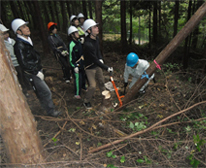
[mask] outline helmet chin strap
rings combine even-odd
[[[31,36],[29,35],[24,35],[22,31],[20,30],[22,29],[18,29],[22,34],[20,35],[27,37]]]
[[[74,34],[73,32],[72,34],[72,38],[77,41],[78,41],[79,37],[78,39]]]
[[[92,32],[92,28],[90,28],[90,33],[91,31],[90,35],[94,37],[96,40],[97,35],[95,36]]]

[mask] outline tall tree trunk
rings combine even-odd
[[[140,15],[139,17],[139,23],[138,36],[138,40],[140,42],[138,42],[140,46],[141,42],[141,27],[140,23],[141,25],[140,19]]]
[[[133,29],[132,26],[132,11],[133,7],[132,4],[132,0],[130,0],[129,4],[130,2],[130,8],[129,12],[130,16],[130,30],[129,39],[129,43],[131,46],[132,42]]]
[[[149,49],[151,49],[152,38],[151,35],[152,35],[151,30],[151,6],[149,9]],[[150,3],[151,5],[151,2]]]
[[[90,19],[93,19],[92,11],[92,7],[93,1],[89,1],[88,4],[89,2],[89,13]]]
[[[17,1],[18,7],[15,8],[19,9],[21,17],[19,17],[23,19],[26,20],[24,13],[22,8],[26,8],[23,6],[22,7],[22,2],[21,1]]]
[[[179,1],[175,1],[175,5],[174,16],[174,29],[173,36],[174,38],[177,33],[177,29],[179,16]]]
[[[31,14],[33,23],[33,28],[36,29],[39,27],[37,26],[38,24],[37,20],[35,16],[35,11],[34,6],[32,0],[28,0],[30,1],[27,1],[27,3],[29,7],[30,10],[29,10]]]
[[[127,1],[123,0],[120,2],[120,6],[121,20],[121,38],[122,52],[124,53],[126,51],[127,43],[127,39],[126,24],[126,2]]]
[[[70,18],[72,14],[71,11],[70,1],[66,1],[67,5],[68,18]],[[68,21],[67,25],[70,25],[68,24],[70,22]],[[68,19],[69,20],[69,19]]]
[[[154,1],[153,4],[153,42],[156,43],[157,41],[157,32],[158,34],[157,29],[157,1]]]
[[[63,26],[62,25],[63,29],[62,31],[67,34],[67,30],[68,26],[67,27],[68,20],[67,22],[67,17],[65,5],[65,1],[60,1],[61,11],[62,14]]]
[[[43,20],[41,16],[41,11],[40,13],[41,9],[40,11],[39,1],[33,1],[36,13],[35,14],[38,24],[39,22],[38,26],[39,26],[40,35],[42,42],[44,53],[45,56],[48,55],[48,54],[50,51],[47,39],[47,34],[44,32],[46,32]]]
[[[182,42],[192,31],[199,23],[201,20],[206,14],[206,1],[196,12],[191,18],[179,32],[171,41],[160,53],[155,59],[158,64],[161,65],[165,62],[165,61],[171,54]],[[138,92],[143,85],[147,82],[147,78],[142,78],[144,79],[139,78],[135,84],[133,86],[127,93],[123,99],[123,104],[126,104],[132,100],[138,93]],[[149,77],[150,76],[157,70],[156,65],[153,61],[150,65],[150,66],[146,71]],[[121,109],[120,107],[119,110]]]
[[[16,5],[17,7],[17,2],[13,1],[10,1],[10,4],[11,8],[14,18],[19,18],[20,16],[19,12],[18,11]]]
[[[161,32],[161,16],[162,18],[161,13],[161,1],[158,1],[158,32]]]
[[[189,38],[188,36],[185,40],[184,48],[183,63],[183,68],[186,69],[187,69],[188,65],[189,57],[188,50],[189,50],[188,46]],[[189,2],[188,9],[188,13],[187,20],[189,20],[191,16],[191,11],[192,1],[190,0]]]
[[[1,123],[0,128],[1,135],[6,149],[7,155],[11,163],[20,163],[25,164],[40,163],[45,162],[44,158],[42,154],[43,148],[41,141],[36,128],[37,125],[25,98],[23,94],[17,79],[16,72],[11,62],[10,56],[4,45],[3,37],[0,34],[0,70],[1,74],[0,79],[0,123]]]
[[[44,21],[45,25],[49,22],[51,21],[50,14],[50,12],[48,10],[48,4],[47,6],[48,2],[46,1],[41,1],[41,5],[43,9],[44,13],[44,15],[45,19],[44,17],[45,23]]]
[[[26,13],[27,17],[27,19],[33,28],[33,24],[30,14],[29,10],[30,12],[27,1],[23,1]]]
[[[88,18],[87,13],[87,1],[86,0],[82,0],[82,13],[84,14],[85,18]]]
[[[102,2],[104,1],[100,0],[95,0],[95,10],[96,18],[96,22],[99,23],[100,27],[99,25],[99,36],[100,46],[102,54],[103,54],[103,49],[102,34],[102,26],[103,28],[102,23]]]
[[[61,30],[60,20],[59,15],[59,11],[58,7],[59,5],[59,1],[54,1],[54,7],[55,15],[57,18],[57,22],[58,30]]]

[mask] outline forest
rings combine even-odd
[[[32,89],[28,91],[29,97],[24,96],[16,78],[16,73],[4,44],[2,32],[0,30],[0,70],[1,74],[0,81],[0,167],[106,167],[110,168],[147,167],[206,167],[206,38],[206,2],[201,0],[184,0],[180,1],[154,0],[150,1],[138,0],[81,0],[77,1],[71,0],[54,1],[56,0],[18,0],[14,1],[0,0],[1,9],[0,22],[7,27],[11,38],[17,38],[11,27],[11,21],[18,17],[28,22],[34,47],[40,54],[46,82],[51,90],[54,103],[63,114],[57,118],[48,116],[41,106],[37,97]],[[83,13],[85,17],[93,19],[98,23],[100,44],[101,51],[105,64],[114,68],[113,77],[123,104],[121,107],[116,91],[111,91],[112,98],[106,102],[102,102],[100,92],[97,86],[92,102],[94,108],[87,110],[83,105],[83,99],[77,100],[73,98],[74,81],[68,84],[64,82],[61,66],[55,58],[49,46],[47,25],[50,21],[57,23],[58,33],[68,47],[68,29],[70,25],[70,16]],[[139,79],[131,89],[125,88],[123,75],[127,55],[131,52],[135,52],[140,58],[148,61],[150,65],[146,72],[150,76],[155,73],[155,81],[150,82],[144,94],[140,94],[139,90],[148,79]],[[104,70],[105,83],[111,80],[110,74]],[[83,91],[82,98],[87,93]]]

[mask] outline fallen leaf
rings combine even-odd
[[[76,145],[79,145],[81,143],[79,142],[75,142]]]

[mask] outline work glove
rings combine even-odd
[[[124,88],[126,88],[128,84],[128,82],[124,82]]]
[[[98,60],[103,64],[104,64],[104,61],[101,59]]]
[[[79,68],[77,67],[75,67],[74,70],[75,73],[79,73]]]
[[[113,72],[113,67],[108,67],[107,71],[109,72]]]
[[[66,56],[69,54],[68,51],[65,50],[61,52],[61,55]]]
[[[82,36],[80,39],[81,44],[84,44],[84,38]]]
[[[44,74],[40,71],[39,71],[36,76],[40,78],[42,80],[44,80]]]

